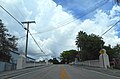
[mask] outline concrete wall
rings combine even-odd
[[[1,62],[0,60],[0,72],[5,70],[5,62]]]
[[[99,60],[87,60],[89,61],[79,62],[76,64],[85,65],[91,66],[100,67],[100,65]]]
[[[0,61],[0,72],[3,71],[7,71],[16,69],[16,64],[13,64],[5,62]]]
[[[45,63],[26,63],[25,65],[25,69],[27,67],[32,67],[36,66],[45,65]]]

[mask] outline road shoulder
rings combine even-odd
[[[120,77],[120,70],[116,69],[108,69],[97,67],[86,66],[80,65],[72,65],[73,67],[86,69],[98,72],[108,75],[119,77]]]

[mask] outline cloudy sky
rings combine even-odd
[[[58,57],[62,51],[66,50],[75,49],[76,49],[75,42],[76,36],[79,31],[84,31],[88,34],[94,33],[95,34],[100,35],[106,31],[108,29],[120,19],[120,7],[116,5],[114,0],[65,0],[11,0],[0,0],[0,5],[1,5],[7,10],[17,19],[21,22],[26,21],[36,20],[36,24],[30,24],[30,31],[33,35],[36,40],[46,54],[49,55],[49,59],[51,57]],[[26,31],[12,18],[2,9],[0,7],[0,18],[7,27],[10,33],[14,35],[19,38],[24,37],[18,40],[18,45],[19,51],[20,51],[24,52],[25,48],[25,37]],[[113,46],[117,44],[117,43],[120,44],[120,23],[118,23],[118,24],[103,36],[103,40],[104,40],[106,45],[110,44]],[[33,40],[29,34],[29,36],[29,37],[28,55],[33,57],[40,60],[42,55],[44,58],[44,55],[37,46]]]

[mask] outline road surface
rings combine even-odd
[[[83,68],[78,68],[73,66],[67,65],[55,65],[51,66],[44,68],[34,70],[20,75],[18,75],[7,79],[120,79],[120,77],[113,76],[109,75],[94,71],[85,69]]]

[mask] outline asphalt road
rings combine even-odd
[[[31,71],[20,75],[9,78],[10,79],[120,79],[120,77],[113,76],[105,74],[91,70],[89,70],[82,68],[78,68],[73,66],[67,65],[55,65],[48,67],[35,70],[36,71]]]

